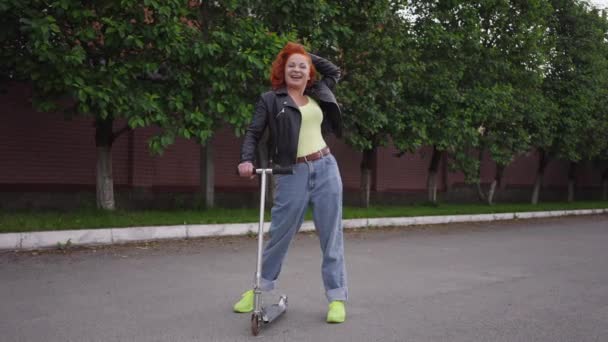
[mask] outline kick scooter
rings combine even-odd
[[[260,213],[258,233],[257,263],[256,267],[254,291],[254,310],[251,317],[251,331],[254,336],[257,336],[262,326],[269,324],[286,312],[288,300],[286,295],[281,295],[277,304],[273,304],[264,308],[261,298],[261,290],[260,286],[262,267],[263,239],[264,233],[264,215],[266,188],[267,175],[278,174],[293,174],[292,168],[282,168],[264,169],[260,168],[255,170],[257,174],[261,174],[261,186]]]

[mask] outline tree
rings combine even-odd
[[[74,1],[29,1],[23,2],[11,1],[3,14],[20,21],[18,43],[13,45],[12,56],[21,56],[13,66],[16,77],[32,82],[35,104],[41,110],[58,110],[61,100],[70,99],[71,108],[64,108],[71,116],[84,115],[93,118],[96,129],[95,139],[97,148],[97,201],[99,208],[114,209],[111,149],[114,140],[129,128],[141,127],[155,124],[162,127],[178,118],[167,113],[173,112],[175,103],[187,102],[188,93],[182,93],[158,83],[150,76],[160,68],[160,61],[175,62],[188,50],[191,30],[178,19],[186,15],[187,8],[178,1],[169,1],[162,4],[154,3],[144,6],[135,1],[124,1],[119,5],[111,1],[87,5]],[[171,143],[171,136],[161,135],[155,142],[155,147],[165,146]],[[114,123],[117,118],[125,118],[130,125],[115,132]],[[183,111],[194,117],[203,117],[196,108],[188,108]],[[201,124],[203,136],[208,128]],[[179,79],[184,75],[175,75],[175,80]]]
[[[3,28],[0,32],[0,85],[5,85],[16,77],[16,65],[19,60],[23,58],[24,51],[23,46],[25,43],[24,38],[19,29],[19,17],[15,13],[15,9],[13,4],[9,2],[0,2],[0,26]]]
[[[476,34],[471,37],[479,42],[476,55],[478,59],[465,73],[471,86],[466,95],[466,103],[479,129],[478,162],[474,163],[465,159],[464,164],[475,165],[476,169],[461,167],[468,179],[477,184],[480,198],[492,205],[494,195],[505,169],[515,157],[530,150],[533,143],[547,138],[548,133],[547,126],[548,109],[552,107],[543,95],[541,87],[542,83],[543,71],[551,41],[547,35],[547,21],[551,8],[546,0],[519,2],[501,0],[474,3],[473,7],[477,10],[479,21]],[[480,187],[480,168],[483,155],[487,151],[496,163],[496,173],[486,196]]]
[[[241,134],[250,121],[255,99],[268,85],[268,69],[273,57],[282,47],[291,35],[287,34],[282,36],[270,32],[265,23],[254,15],[256,8],[249,0],[234,0],[218,2],[191,2],[191,6],[197,9],[193,21],[201,36],[193,45],[193,52],[186,63],[194,76],[191,84],[195,105],[199,105],[212,123],[212,132],[227,124],[233,127],[237,135]],[[204,195],[206,207],[214,207],[213,154],[211,144],[202,139],[200,156],[201,164],[201,190]]]
[[[603,164],[604,168],[601,175],[601,182],[602,186],[601,199],[605,201],[608,200],[608,149],[604,151],[598,157],[599,164]]]
[[[111,148],[115,139],[126,130],[149,126],[161,127],[161,132],[150,141],[151,151],[160,152],[174,141],[176,137],[191,138],[203,144],[210,138],[217,123],[216,117],[230,123],[240,123],[252,107],[239,98],[242,90],[251,88],[250,81],[265,69],[269,54],[258,46],[274,49],[278,44],[276,35],[270,34],[251,18],[234,16],[243,20],[228,22],[238,2],[231,2],[225,13],[224,21],[215,32],[203,32],[195,19],[197,15],[196,1],[188,3],[173,0],[161,2],[151,1],[107,1],[88,3],[66,0],[46,2],[32,1],[10,1],[1,8],[5,22],[20,22],[19,30],[6,35],[2,45],[10,48],[8,62],[3,62],[3,69],[7,69],[18,78],[32,83],[37,107],[42,110],[57,110],[67,98],[71,104],[68,114],[90,117],[95,122],[98,157],[97,168],[97,190],[98,208],[114,209]],[[114,126],[116,119],[125,119],[129,125],[115,131]],[[237,37],[228,28],[239,32]]]
[[[570,162],[568,194],[568,201],[574,201],[574,185],[577,163],[582,160],[591,160],[599,155],[606,147],[608,143],[605,138],[607,129],[608,103],[608,45],[605,40],[608,29],[608,22],[604,14],[595,9],[591,9],[585,2],[574,0],[553,0],[552,4],[554,8],[550,29],[556,40],[555,48],[552,52],[544,87],[547,96],[557,105],[556,128],[556,139],[549,145],[541,147],[547,154]]]
[[[350,30],[339,32],[337,41],[340,48],[340,62],[343,73],[342,81],[337,89],[337,95],[340,100],[343,112],[346,142],[355,149],[362,152],[361,175],[361,204],[367,208],[370,202],[371,176],[377,147],[389,145],[391,132],[403,110],[403,106],[405,83],[411,71],[412,55],[411,40],[408,34],[408,24],[399,13],[403,10],[404,2],[394,1],[349,1],[344,4],[336,21]]]
[[[252,16],[265,23],[271,31],[276,32],[282,35],[287,35],[295,33],[295,39],[301,39],[303,43],[313,45],[316,49],[323,45],[330,46],[335,43],[336,37],[336,32],[344,28],[334,21],[335,17],[341,11],[344,4],[340,1],[313,0],[307,1],[277,0],[270,1],[260,0],[250,0],[248,9]]]
[[[269,67],[272,60],[287,41],[298,41],[315,49],[331,50],[337,26],[332,21],[333,16],[337,11],[337,2],[328,2],[324,0],[296,1],[278,0],[274,1],[252,0],[233,0],[228,2],[214,2],[201,6],[210,8],[209,13],[216,14],[220,8],[231,8],[224,17],[228,19],[223,21],[229,24],[225,27],[237,35],[242,31],[242,27],[235,25],[234,20],[235,16],[251,20],[251,24],[263,27],[267,35],[276,37],[275,42],[252,37],[253,41],[258,41],[258,49],[251,48],[247,50],[249,54],[257,54],[261,56],[263,69],[258,69],[254,71],[257,89],[248,91],[236,100],[246,104],[246,110],[241,114],[231,117],[229,124],[234,127],[237,135],[241,134],[250,122],[252,111],[249,106],[255,102],[249,97],[258,95],[269,88],[268,75]],[[266,135],[259,144],[256,154],[257,160],[260,166],[268,165],[269,160],[269,153],[264,147],[266,143]],[[270,205],[272,201],[274,188],[272,182],[267,184],[269,195],[265,197]],[[215,23],[209,26],[210,31],[216,28]]]
[[[418,54],[418,76],[412,79],[405,95],[408,101],[406,110],[415,121],[411,123],[422,143],[433,147],[427,182],[428,200],[433,203],[437,203],[437,178],[439,163],[447,152],[455,160],[467,160],[462,165],[475,168],[469,161],[470,146],[477,146],[479,137],[478,130],[474,123],[473,113],[467,108],[465,95],[471,85],[466,76],[466,71],[471,69],[477,59],[477,47],[479,40],[474,36],[478,19],[477,11],[473,6],[456,2],[439,2],[428,0],[411,0],[409,2],[416,47]]]

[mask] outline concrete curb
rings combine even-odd
[[[244,235],[257,232],[257,223],[247,223],[243,224],[220,224],[160,226],[121,228],[90,229],[40,232],[10,233],[0,233],[0,250],[26,250],[48,248],[70,245],[104,245],[118,243],[171,239],[180,239],[208,237]],[[608,214],[608,209],[601,209],[565,210],[555,211],[508,213],[494,214],[430,216],[377,218],[350,219],[342,221],[345,229],[362,228],[371,228],[393,226],[405,226],[473,222],[484,222],[502,220],[524,219],[579,215]],[[312,221],[305,221],[299,231],[314,231],[314,225]],[[264,228],[268,229],[268,222]]]

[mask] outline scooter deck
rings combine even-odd
[[[273,304],[269,306],[262,309],[262,318],[264,323],[266,324],[270,323],[276,319],[280,316],[286,311],[287,307],[287,296],[281,296],[278,304]]]

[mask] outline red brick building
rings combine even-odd
[[[96,155],[93,119],[83,118],[66,121],[61,113],[40,113],[33,110],[29,98],[29,88],[16,84],[0,95],[0,109],[2,113],[0,124],[0,208],[47,207],[68,207],[76,205],[94,205]],[[118,205],[142,202],[144,206],[190,205],[199,189],[200,147],[191,141],[179,140],[161,156],[152,156],[147,149],[147,139],[154,133],[154,129],[138,129],[119,136],[113,147],[113,173]],[[427,171],[432,151],[428,148],[397,158],[395,149],[388,147],[378,149],[376,168],[373,173],[373,201],[408,201],[425,199]],[[237,177],[234,170],[239,158],[240,139],[236,138],[229,128],[217,131],[212,141],[214,152],[215,187],[218,205],[233,205],[254,199],[258,183]],[[497,200],[529,200],[538,162],[538,154],[532,153],[519,158],[506,168],[503,183],[497,194]],[[336,139],[330,139],[329,144],[339,163],[348,202],[354,202],[360,181],[359,165],[362,155]],[[540,200],[566,200],[568,162],[552,161],[547,168]],[[475,200],[474,192],[464,184],[464,178],[461,174],[448,172],[444,159],[440,167],[439,180],[440,198],[447,200]],[[598,198],[601,181],[601,168],[585,162],[579,169],[577,176],[577,198]],[[496,166],[489,159],[482,164],[482,183],[491,182]]]

